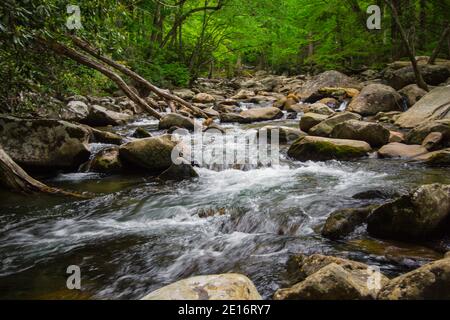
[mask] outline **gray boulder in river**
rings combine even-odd
[[[422,124],[425,122],[444,119],[450,119],[450,86],[446,86],[442,87],[438,87],[432,90],[407,111],[400,115],[396,121],[395,124],[403,128],[413,128]]]
[[[437,236],[445,232],[448,227],[448,221],[450,214],[450,185],[435,184],[421,186],[409,194],[389,202],[375,209],[368,219],[367,231],[373,236],[381,238],[411,241],[424,240],[428,240],[432,237]]]
[[[90,153],[88,144],[90,136],[90,132],[81,126],[64,121],[57,120],[37,119],[23,119],[10,116],[0,115],[0,143],[4,149],[15,162],[27,169],[33,171],[42,171],[71,170],[76,169],[83,163],[89,159]]]

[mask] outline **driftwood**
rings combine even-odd
[[[111,70],[103,65],[95,61],[71,48],[65,45],[58,42],[52,40],[48,40],[41,38],[37,38],[37,40],[40,44],[56,53],[56,54],[65,56],[79,63],[89,67],[96,70],[100,72],[116,83],[125,94],[134,102],[145,110],[151,115],[158,119],[160,119],[162,116],[154,109],[143,99],[131,89],[121,77]]]
[[[70,36],[74,44],[74,45],[86,52],[92,56],[126,75],[163,99],[167,101],[172,101],[176,102],[181,105],[186,107],[192,111],[196,115],[206,118],[208,117],[201,109],[197,108],[188,102],[159,88],[151,83],[140,75],[121,64],[101,54],[99,50],[95,48],[86,41],[74,36]]]
[[[40,192],[49,194],[69,196],[79,198],[89,198],[86,196],[81,194],[69,192],[48,186],[33,178],[26,173],[18,164],[14,162],[6,152],[0,147],[0,184],[7,189],[15,192],[26,193]]]

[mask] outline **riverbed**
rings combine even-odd
[[[287,145],[280,147],[280,164],[221,168],[206,166],[196,167],[199,177],[192,180],[175,183],[159,181],[145,174],[109,175],[86,172],[62,173],[45,180],[47,184],[71,190],[92,192],[96,196],[88,200],[78,200],[40,195],[24,196],[1,191],[0,196],[0,298],[53,299],[137,299],[162,286],[190,276],[234,272],[245,274],[252,280],[264,298],[269,299],[278,288],[292,285],[296,280],[295,268],[291,268],[290,257],[300,253],[320,253],[349,258],[377,266],[388,276],[394,276],[441,257],[442,253],[430,247],[377,240],[368,236],[363,226],[343,241],[330,241],[320,236],[320,230],[328,215],[336,209],[359,206],[384,200],[360,200],[352,197],[359,192],[380,189],[404,193],[421,184],[436,183],[450,183],[449,168],[427,168],[420,165],[403,161],[377,159],[375,155],[356,161],[298,162],[287,158]],[[266,125],[298,126],[298,119],[283,119],[255,124],[225,124],[228,134],[239,136]],[[157,129],[157,121],[141,118],[126,126],[114,128],[119,134],[130,135],[136,127],[142,127],[155,134],[162,134]],[[66,285],[68,265],[78,265],[81,269],[81,290],[67,290]],[[207,218],[198,217],[199,210],[213,210],[221,213]],[[92,145],[92,150],[100,150],[107,145]]]

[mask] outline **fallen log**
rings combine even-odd
[[[69,196],[79,198],[88,198],[88,196],[81,194],[66,191],[56,188],[50,187],[28,175],[18,164],[14,162],[8,154],[0,147],[0,185],[11,191],[22,193],[29,193],[38,192],[57,195]]]
[[[195,114],[205,118],[209,118],[201,109],[197,108],[188,102],[159,88],[151,83],[140,75],[121,64],[101,54],[100,50],[94,47],[87,42],[75,36],[71,36],[74,45],[86,52],[92,56],[108,65],[113,68],[121,72],[142,85],[163,99],[176,102],[183,106],[187,107]]]

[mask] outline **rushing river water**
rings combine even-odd
[[[297,253],[321,253],[351,258],[377,266],[388,275],[393,276],[443,255],[429,248],[376,240],[369,237],[362,226],[348,239],[339,242],[326,240],[320,234],[321,227],[329,214],[336,209],[367,204],[369,200],[357,200],[351,197],[359,192],[374,189],[395,190],[401,193],[421,184],[437,182],[450,183],[449,169],[432,169],[395,160],[381,160],[374,157],[350,162],[293,162],[286,157],[287,146],[281,148],[281,163],[275,167],[256,166],[244,169],[211,170],[205,167],[197,168],[199,178],[178,183],[161,183],[146,175],[106,176],[94,173],[77,173],[61,174],[45,182],[72,190],[87,191],[98,194],[95,198],[83,201],[45,196],[24,196],[0,192],[0,298],[65,298],[136,299],[162,286],[190,276],[234,272],[245,274],[252,280],[265,298],[270,298],[276,289],[295,283],[296,275],[289,267],[289,257]],[[233,135],[244,134],[250,130],[269,124],[298,127],[298,120],[282,120],[250,125],[226,125]],[[66,290],[66,270],[69,265],[81,266],[82,290]],[[130,134],[137,125],[155,131],[156,122],[143,119],[130,125],[115,129],[122,134]],[[226,214],[203,218],[197,216],[200,209],[220,210]],[[97,150],[103,145],[92,145]]]

